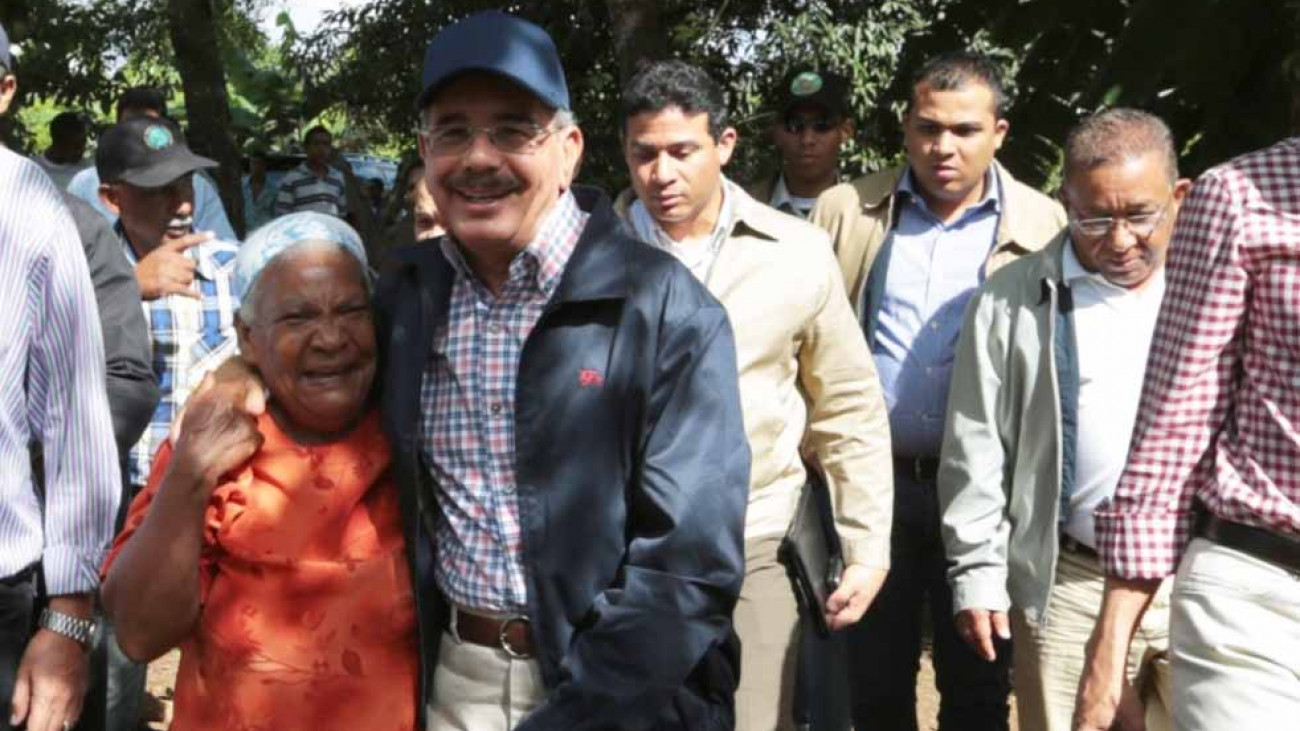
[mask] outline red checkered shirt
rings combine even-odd
[[[1107,573],[1129,579],[1157,579],[1173,572],[1186,545],[1197,501],[1218,517],[1300,536],[1300,137],[1213,168],[1198,180],[1179,216],[1169,254],[1166,294],[1152,344],[1142,398],[1127,466],[1111,503],[1102,505],[1096,513],[1099,547]]]
[[[516,382],[522,348],[554,292],[588,218],[571,194],[564,194],[543,223],[535,240],[513,259],[501,296],[494,296],[471,271],[451,237],[443,239],[442,250],[456,272],[446,323],[437,329],[422,385],[423,450],[436,485],[440,516],[437,528],[437,583],[450,602],[466,608],[490,612],[520,612],[526,608],[527,592],[522,553],[520,514],[516,491],[514,422]]]

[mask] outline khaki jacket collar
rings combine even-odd
[[[1006,248],[1017,248],[1023,251],[1036,250],[1032,243],[1040,239],[1037,221],[1018,212],[1034,204],[1026,198],[1040,194],[1014,177],[995,159],[991,166],[1000,185],[1002,199],[995,245],[995,253]],[[890,206],[886,230],[892,230],[893,220],[896,215],[895,204],[897,188],[909,166],[904,165],[891,170],[888,175],[874,176],[867,179],[859,192],[864,211],[877,211],[886,205]]]
[[[733,196],[736,225],[728,238],[732,238],[742,232],[773,241],[779,240],[782,232],[789,225],[781,220],[785,215],[757,201],[740,186],[723,177],[724,183],[728,186],[726,194]],[[631,206],[637,199],[634,189],[628,188],[620,193],[614,204],[615,211],[622,220],[627,220]]]

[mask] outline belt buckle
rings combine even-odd
[[[524,625],[525,631],[531,624],[531,619],[526,615],[515,615],[505,619],[501,623],[498,638],[501,649],[512,659],[529,659],[533,656],[526,652],[518,650],[513,646],[508,637],[508,631],[510,626],[516,622]]]

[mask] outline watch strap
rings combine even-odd
[[[37,626],[76,641],[86,648],[90,648],[94,639],[97,624],[94,619],[85,619],[76,617],[47,608],[40,613]]]

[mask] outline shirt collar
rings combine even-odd
[[[707,246],[702,247],[703,251],[716,252],[730,235],[740,219],[738,208],[739,189],[723,175],[720,180],[723,187],[723,197],[722,206],[714,228],[708,236]],[[682,244],[673,239],[650,215],[642,202],[638,199],[632,203],[629,217],[639,238],[660,248],[671,251],[677,250]]]
[[[586,216],[579,206],[571,191],[566,191],[557,201],[543,221],[536,236],[510,263],[509,274],[511,280],[531,274],[535,287],[549,298],[557,287],[582,231]],[[440,240],[441,251],[458,275],[471,282],[481,283],[465,260],[461,246],[450,234]]]
[[[1081,282],[1087,282],[1101,286],[1116,293],[1129,294],[1139,293],[1144,296],[1149,292],[1163,293],[1164,283],[1164,270],[1163,266],[1154,273],[1143,286],[1135,290],[1116,285],[1107,280],[1101,273],[1087,270],[1078,258],[1074,248],[1073,240],[1068,237],[1064,244],[1062,255],[1062,278],[1065,283],[1072,286]]]
[[[778,174],[770,199],[767,204],[771,207],[802,218],[806,216],[805,212],[800,211],[794,202],[795,198],[790,192],[782,174]],[[845,182],[845,176],[837,175],[838,182]]]
[[[800,215],[790,192],[782,174],[777,176],[769,203],[770,206],[784,212]]]
[[[1002,194],[1000,181],[995,172],[994,166],[990,165],[985,175],[984,194],[980,201],[963,212],[961,218],[980,212],[987,211],[1000,214],[1002,210]],[[909,164],[899,180],[897,191],[903,199],[929,213],[930,210],[924,199],[917,191],[912,169]]]

